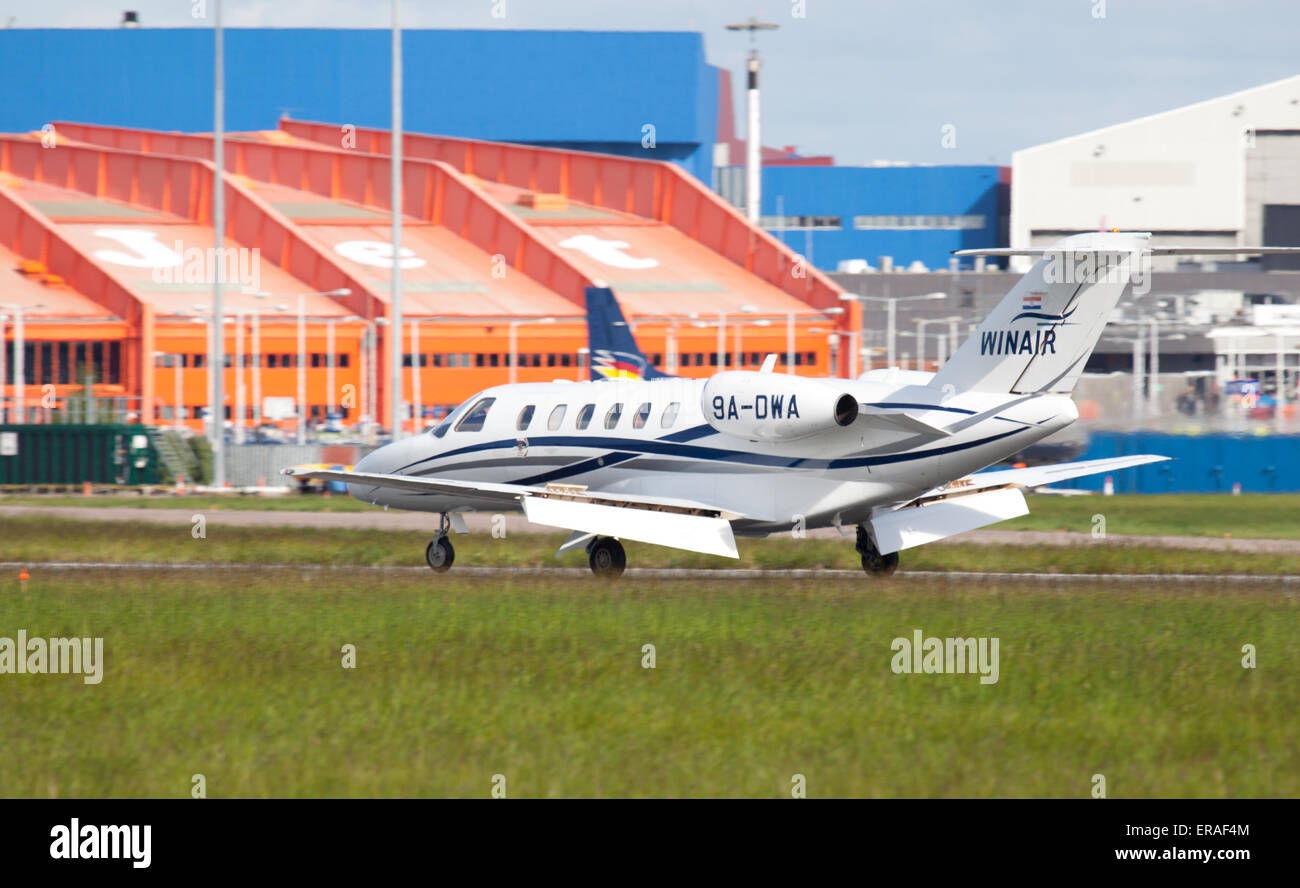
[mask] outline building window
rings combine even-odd
[[[782,216],[761,216],[759,224],[761,228],[772,230],[837,230],[842,228],[842,217],[827,215],[784,215]]]
[[[854,217],[854,229],[859,230],[979,230],[987,227],[986,215],[978,214],[970,215],[862,215]]]

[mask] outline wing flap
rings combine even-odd
[[[623,507],[555,498],[525,496],[522,502],[525,514],[530,522],[573,530],[595,535],[611,536],[708,554],[739,558],[730,523],[724,518]]]
[[[881,554],[887,554],[1027,514],[1029,510],[1020,489],[1012,487],[969,494],[875,514],[871,520],[871,528]]]

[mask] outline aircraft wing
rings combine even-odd
[[[1166,456],[1145,454],[1080,461],[1032,467],[981,472],[929,491],[917,499],[922,500],[939,495],[970,492],[998,487],[1011,487],[1028,488],[1044,486],[1063,480],[1133,467],[1170,459]]]
[[[1023,488],[1041,486],[1066,479],[1131,467],[1168,459],[1158,455],[1137,455],[1075,462],[1021,469],[1001,470],[979,473],[932,490],[896,508],[876,510],[871,519],[871,529],[879,550],[887,554],[1027,514],[1029,510],[1022,492]]]
[[[521,508],[530,522],[572,530],[586,536],[600,535],[640,541],[692,551],[739,558],[730,521],[741,516],[703,503],[677,499],[589,491],[582,486],[553,484],[541,487],[374,473],[349,472],[296,467],[283,470],[286,475],[430,495],[463,496],[478,500],[499,501],[503,507]]]

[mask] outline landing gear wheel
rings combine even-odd
[[[426,550],[426,561],[431,569],[440,573],[448,571],[453,565],[455,556],[454,549],[448,538],[440,535],[431,541]]]
[[[860,554],[862,566],[865,572],[871,575],[885,577],[892,575],[897,569],[899,562],[899,557],[897,552],[882,554],[864,525],[859,525],[857,531],[856,551]]]
[[[897,552],[884,555],[877,553],[873,556],[864,554],[861,559],[864,571],[874,576],[886,577],[892,575],[897,569],[899,562],[899,556]]]
[[[626,557],[624,549],[619,541],[613,538],[604,537],[595,539],[588,549],[589,555],[589,564],[592,571],[596,576],[608,578],[616,578],[622,574],[626,566]]]

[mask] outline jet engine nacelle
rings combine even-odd
[[[752,440],[793,440],[851,425],[859,415],[858,399],[844,390],[842,382],[805,378],[792,375],[746,371],[727,371],[713,375],[703,387],[701,404],[706,423],[719,432]]]

